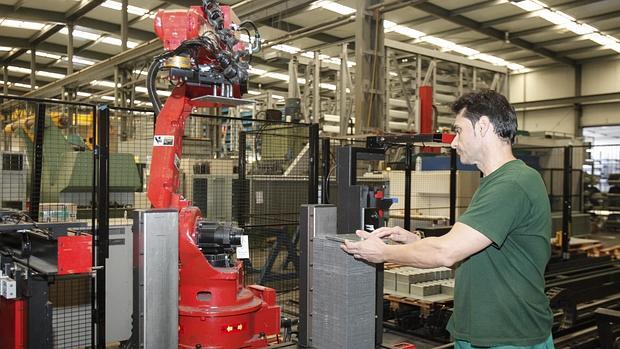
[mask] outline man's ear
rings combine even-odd
[[[487,116],[483,115],[484,116],[481,116],[476,124],[476,127],[480,133],[480,135],[484,137],[490,129],[492,125],[489,118]]]

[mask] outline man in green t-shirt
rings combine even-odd
[[[491,89],[463,95],[451,106],[456,115],[453,128],[456,136],[451,145],[457,152],[463,164],[475,164],[484,176],[466,212],[461,216],[448,233],[440,237],[420,238],[416,235],[399,227],[381,228],[371,233],[356,231],[363,240],[358,242],[347,241],[340,247],[355,257],[376,263],[390,262],[424,268],[451,266],[461,262],[456,272],[453,314],[447,328],[455,338],[455,348],[495,347],[513,347],[554,348],[551,334],[552,314],[544,289],[544,269],[550,257],[550,242],[551,226],[550,207],[545,186],[539,173],[513,156],[512,147],[517,129],[516,113],[505,97]],[[385,244],[381,238],[388,238],[401,244]]]

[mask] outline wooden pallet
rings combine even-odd
[[[401,295],[389,294],[384,294],[384,299],[390,301],[390,309],[394,311],[399,309],[404,306],[411,306],[419,308],[421,311],[422,315],[427,316],[432,312],[432,310],[446,306],[452,306],[452,300],[447,300],[437,301],[420,299]]]

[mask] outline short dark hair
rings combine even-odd
[[[496,91],[487,89],[471,92],[463,95],[452,104],[452,111],[457,114],[465,108],[464,116],[471,121],[473,127],[477,123],[481,116],[487,116],[494,127],[495,133],[501,138],[513,144],[517,131],[517,119],[515,110],[505,97]]]

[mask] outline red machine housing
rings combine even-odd
[[[205,89],[178,82],[156,119],[151,167],[147,194],[154,208],[175,208],[179,210],[179,348],[259,348],[268,346],[267,336],[278,334],[280,330],[280,309],[276,304],[276,294],[274,289],[255,285],[244,287],[242,262],[230,268],[213,267],[197,247],[197,222],[202,218],[200,210],[176,192],[179,186],[179,171],[185,122],[193,107],[203,106],[204,102],[194,101]],[[205,21],[196,17],[205,13],[200,9],[192,8],[184,15],[177,11],[159,11],[155,23],[156,31],[168,50],[179,44],[181,39],[190,39],[202,30]],[[165,25],[172,22],[175,29],[168,30]],[[229,8],[223,13],[230,18],[232,13]],[[224,23],[230,24],[229,19]]]
[[[26,299],[6,299],[0,296],[0,348],[5,349],[26,349]]]
[[[88,234],[76,236],[61,236],[57,238],[57,253],[58,257],[57,261],[58,275],[90,273],[92,269],[92,236]]]

